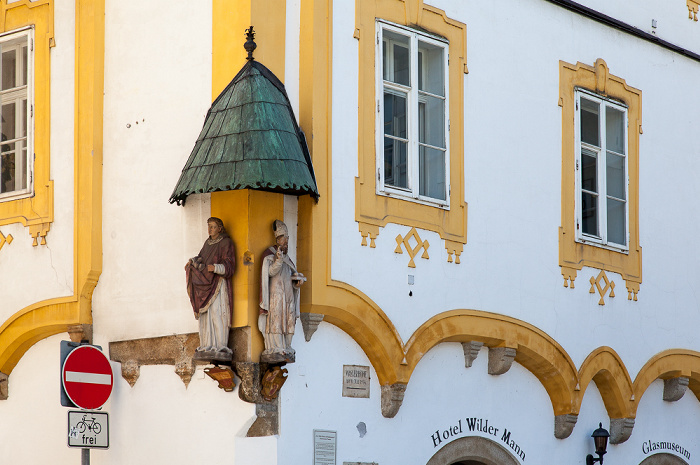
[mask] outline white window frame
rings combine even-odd
[[[630,238],[629,197],[629,157],[628,142],[629,120],[628,107],[622,102],[608,98],[582,88],[575,88],[575,146],[576,160],[575,164],[576,174],[575,178],[576,186],[576,241],[581,243],[594,245],[611,250],[625,253],[629,251]],[[611,107],[624,113],[625,122],[623,126],[625,185],[625,244],[619,244],[608,240],[607,209],[607,189],[606,164],[607,150],[605,137],[606,125],[606,107]],[[582,148],[596,154],[596,177],[598,192],[597,221],[599,235],[583,234],[582,188],[581,173],[582,167]],[[582,141],[580,121],[581,107],[581,97],[597,102],[600,106],[599,117],[599,131],[600,147],[592,146]]]
[[[443,38],[385,21],[376,20],[376,51],[375,56],[377,109],[376,128],[376,162],[377,184],[376,193],[380,195],[400,197],[408,200],[449,210],[451,189],[450,182],[450,155],[449,92],[449,42]],[[418,106],[420,101],[418,94],[418,40],[443,48],[444,104],[445,168],[445,200],[420,195],[419,118]],[[407,153],[407,164],[408,188],[404,189],[385,184],[384,173],[384,90],[400,92],[407,95],[407,132],[408,136]],[[383,80],[383,33],[384,29],[408,37],[410,44],[410,87]]]
[[[28,27],[0,34],[0,54],[4,44],[15,41],[25,36],[27,45],[27,84],[23,86],[18,86],[10,90],[0,92],[0,114],[3,97],[7,96],[11,100],[18,100],[26,95],[27,103],[27,109],[25,114],[27,131],[26,144],[26,159],[25,164],[27,184],[26,188],[0,193],[0,202],[19,199],[32,196],[34,191],[34,78],[34,27]],[[20,127],[21,117],[20,104],[16,111],[16,127]],[[19,138],[0,142],[1,143],[11,143],[23,139]],[[17,66],[17,77],[22,71],[22,66]],[[17,53],[18,60],[22,60],[22,53]],[[2,72],[2,63],[0,59],[0,77]],[[18,156],[22,154],[19,150]]]

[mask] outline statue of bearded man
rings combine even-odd
[[[273,225],[277,245],[268,248],[262,255],[262,264],[260,314],[258,325],[264,337],[265,347],[261,357],[261,361],[271,363],[295,361],[295,352],[291,345],[292,338],[294,334],[296,320],[299,315],[300,305],[299,289],[306,279],[301,273],[297,272],[296,267],[288,255],[288,231],[286,226],[281,220],[276,220]]]
[[[199,323],[200,346],[196,350],[194,358],[198,360],[220,361],[224,362],[232,360],[232,350],[228,347],[229,329],[232,319],[233,297],[231,279],[235,270],[235,247],[224,227],[222,220],[212,217],[207,220],[209,236],[198,255],[190,259],[185,267],[188,292],[195,316]]]

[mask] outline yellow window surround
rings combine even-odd
[[[0,4],[0,32],[7,32],[29,26],[34,26],[34,151],[35,159],[33,165],[33,196],[0,202],[0,225],[20,223],[29,228],[30,235],[34,238],[33,245],[37,246],[40,239],[42,245],[46,243],[46,235],[54,218],[54,191],[53,182],[50,178],[50,56],[49,49],[54,46],[54,8],[51,0],[28,1],[24,0],[8,4],[3,0]]]
[[[697,15],[700,4],[700,0],[687,0],[687,5],[689,13],[689,14],[688,18],[694,20],[694,21],[698,21]]]
[[[642,279],[642,252],[639,241],[639,135],[642,131],[642,96],[640,90],[628,86],[624,80],[609,73],[607,65],[604,60],[598,59],[593,67],[580,63],[573,65],[560,60],[560,95],[559,104],[562,108],[562,225],[559,229],[559,260],[565,287],[573,288],[577,272],[585,266],[620,274],[626,283],[629,300],[637,300],[637,295]],[[582,88],[598,94],[605,98],[612,98],[624,102],[628,108],[628,203],[629,250],[625,251],[618,251],[576,241],[576,213],[575,126],[575,88]]]
[[[467,204],[464,200],[464,156],[463,127],[464,101],[464,75],[467,71],[466,62],[466,25],[447,17],[443,11],[425,4],[420,0],[395,0],[379,2],[372,0],[358,0],[356,4],[356,28],[354,36],[359,42],[359,173],[355,185],[355,218],[359,225],[363,245],[367,245],[369,236],[370,248],[375,246],[374,240],[383,226],[390,222],[436,232],[444,241],[450,262],[455,255],[457,264],[467,237]],[[375,170],[376,164],[376,119],[375,26],[376,18],[435,34],[449,40],[449,120],[452,129],[449,133],[449,166],[450,204],[448,208],[420,203],[387,195],[377,195]]]

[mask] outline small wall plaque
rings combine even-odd
[[[343,365],[343,383],[342,396],[346,397],[363,398],[370,398],[370,371],[368,366],[350,365]]]
[[[313,430],[314,440],[314,465],[336,465],[337,431],[319,430]]]

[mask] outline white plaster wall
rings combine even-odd
[[[333,134],[333,210],[332,277],[354,286],[375,301],[389,317],[405,342],[424,321],[443,311],[463,308],[506,314],[539,327],[561,344],[578,367],[593,349],[608,345],[619,353],[633,380],[640,368],[656,353],[674,347],[697,349],[696,327],[700,324],[696,294],[700,277],[696,263],[697,195],[698,148],[692,137],[700,97],[689,90],[700,77],[700,64],[649,43],[608,28],[543,1],[511,0],[504,2],[457,2],[441,0],[430,3],[445,10],[449,17],[466,23],[469,74],[464,76],[465,103],[464,150],[466,200],[469,204],[468,239],[459,265],[448,264],[443,242],[435,232],[419,230],[420,237],[430,242],[430,260],[415,258],[416,268],[407,268],[408,254],[395,254],[395,236],[408,234],[410,228],[393,224],[381,229],[374,249],[360,246],[361,240],[354,217],[354,175],[357,171],[357,79],[358,41],[352,37],[355,6],[338,2],[334,5]],[[589,293],[589,278],[599,272],[585,267],[578,275],[574,289],[564,288],[558,260],[558,229],[561,224],[561,110],[559,106],[559,60],[592,65],[598,57],[605,59],[612,73],[643,92],[643,133],[640,137],[640,242],[643,249],[643,280],[637,302],[628,301],[624,282],[618,274],[607,273],[616,285],[616,298],[605,297],[606,306],[598,306],[599,295]],[[407,285],[408,274],[415,276],[415,285]]]
[[[169,204],[168,200],[199,134],[211,102],[211,36],[211,2],[201,2],[197,4],[130,0],[106,3],[106,18],[103,225],[104,269],[94,296],[94,324],[111,340],[127,339],[198,331],[186,293],[184,267],[187,259],[198,254],[206,237],[206,220],[210,215],[209,195],[190,195],[184,208]]]
[[[0,232],[7,237],[12,236],[12,242],[4,245],[0,251],[0,274],[2,281],[0,288],[0,321],[5,321],[12,315],[27,306],[46,299],[73,295],[73,261],[74,149],[74,71],[75,43],[74,38],[75,16],[74,5],[70,2],[59,2],[54,9],[54,33],[56,46],[50,49],[51,71],[51,119],[50,150],[51,164],[50,177],[54,182],[54,221],[46,238],[46,245],[32,246],[33,241],[28,228],[19,223],[0,226]]]

